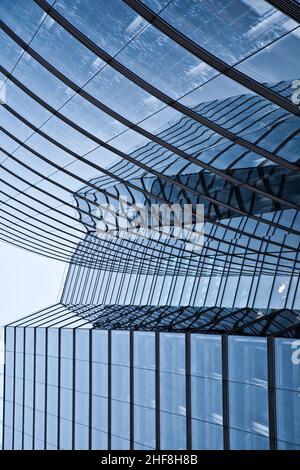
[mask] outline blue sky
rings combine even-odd
[[[19,317],[25,316],[39,309],[47,306],[57,301],[64,276],[66,266],[64,263],[34,254],[0,241],[0,325],[8,323]]]

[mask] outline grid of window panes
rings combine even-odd
[[[4,397],[4,425],[3,448],[8,449],[196,449],[269,449],[272,439],[278,449],[300,448],[299,340],[279,338],[271,341],[256,337],[133,331],[107,331],[90,328],[22,327],[6,327],[6,351]],[[270,351],[275,357],[274,377],[270,375]]]
[[[0,157],[4,176],[1,182],[1,239],[48,256],[69,261],[86,230],[77,221],[90,218],[90,209],[95,206],[94,195],[99,192],[107,197],[112,184],[132,188],[140,196],[157,197],[160,184],[172,183],[174,191],[172,196],[166,190],[162,196],[166,204],[177,192],[186,197],[210,197],[211,219],[223,217],[227,210],[237,216],[244,212],[254,224],[257,219],[271,227],[282,223],[288,238],[290,227],[284,216],[277,214],[272,224],[269,217],[254,211],[249,201],[263,200],[265,210],[298,209],[297,191],[288,191],[297,175],[300,120],[298,109],[292,101],[293,81],[299,79],[299,23],[295,19],[264,0],[253,2],[248,0],[166,1],[148,0],[141,3],[133,0],[110,2],[104,0],[52,1],[38,0],[2,0],[0,7],[0,82],[1,93],[4,83],[6,92],[0,111],[2,125]],[[146,188],[136,179],[146,176],[159,178],[158,183]],[[192,175],[215,180],[213,185],[196,185]],[[158,19],[177,32],[176,38],[161,30]],[[281,187],[271,177],[282,172],[286,175]],[[81,206],[71,197],[83,188]],[[242,196],[236,188],[248,184]],[[251,168],[260,170],[248,180]],[[224,206],[223,193],[228,196],[228,207]],[[212,228],[217,231],[219,224],[214,219]],[[221,193],[215,195],[215,189],[222,186]],[[144,12],[150,7],[150,17]],[[184,35],[185,44],[179,42]]]

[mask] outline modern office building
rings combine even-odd
[[[300,265],[299,162],[300,132],[299,89],[300,6],[297,1],[197,0],[52,1],[30,0],[13,2],[3,1],[0,9],[1,76],[7,96],[0,108],[1,121],[1,239],[39,254],[70,263],[60,302],[5,326],[5,349],[2,444],[4,449],[300,449]],[[154,227],[141,222],[141,207],[149,217],[161,205],[169,210],[171,226],[165,236],[166,221],[160,214]],[[186,225],[175,217],[174,204],[192,214]],[[200,203],[202,208],[200,225],[194,213]]]

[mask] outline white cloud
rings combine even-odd
[[[156,97],[152,96],[148,97],[150,98],[146,98],[143,100],[144,104],[148,106],[157,104],[159,101]]]
[[[95,71],[97,71],[103,63],[102,59],[98,57],[93,61],[92,65],[92,69]]]
[[[186,75],[191,76],[196,76],[206,72],[210,70],[210,66],[207,64],[203,62],[201,62],[201,63],[189,69],[186,73]]]
[[[138,15],[129,25],[126,29],[126,30],[128,33],[132,33],[142,28],[142,26],[147,24],[146,20],[145,20],[140,16]]]

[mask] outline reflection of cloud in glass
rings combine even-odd
[[[140,29],[144,26],[147,25],[147,21],[142,18],[141,16],[137,16],[129,25],[126,29],[127,33],[131,33],[135,32]]]
[[[285,289],[286,291],[286,286],[285,282],[281,282],[279,287],[278,288],[278,293],[280,294],[284,293]]]
[[[209,66],[205,63],[203,62],[189,69],[186,73],[186,75],[191,76],[196,76],[201,74],[205,72],[209,72],[210,70],[210,66]]]

